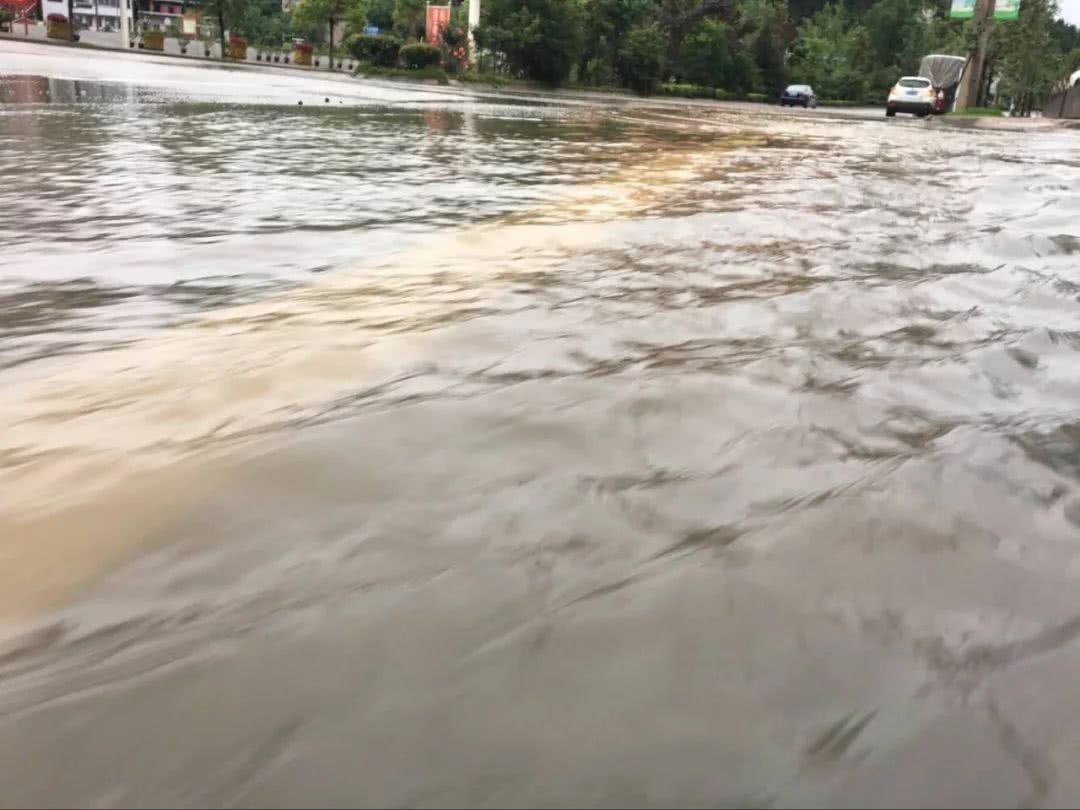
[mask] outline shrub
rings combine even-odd
[[[382,67],[392,67],[396,65],[402,46],[401,40],[391,35],[382,35],[360,34],[352,37],[348,44],[349,51],[358,61]]]
[[[726,100],[730,95],[721,88],[716,88],[692,84],[680,83],[665,83],[656,88],[659,95],[683,98],[702,98],[720,100]]]
[[[409,70],[398,68],[386,68],[361,64],[354,73],[361,77],[380,77],[392,79],[405,79],[413,81],[419,80],[430,81],[434,80],[443,85],[449,84],[449,80],[445,71],[437,67],[432,67],[415,70]]]
[[[452,51],[458,48],[467,46],[467,35],[465,29],[449,25],[442,29],[441,34],[442,44]]]
[[[410,43],[400,48],[401,63],[407,68],[417,70],[439,66],[442,56],[441,51],[438,47],[422,43]]]
[[[623,83],[628,87],[646,96],[654,91],[660,79],[663,69],[663,59],[667,44],[665,36],[656,25],[635,27],[628,33],[618,53],[617,62],[618,71]]]

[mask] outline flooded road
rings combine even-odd
[[[208,68],[0,43],[0,806],[1073,805],[1080,797],[1080,418],[1080,141],[1076,132],[962,132],[933,123],[714,107],[499,96]]]

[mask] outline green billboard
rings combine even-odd
[[[949,18],[958,19],[969,19],[974,17],[975,7],[975,0],[952,0]]]
[[[993,16],[994,20],[1016,20],[1019,15],[1020,0],[996,0]]]

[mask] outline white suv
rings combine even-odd
[[[893,117],[898,112],[912,113],[921,117],[925,117],[933,112],[936,99],[936,92],[929,79],[915,76],[907,76],[900,79],[890,90],[887,102],[886,116]]]

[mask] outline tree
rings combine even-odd
[[[1021,4],[1019,19],[998,25],[1002,68],[1000,90],[1015,101],[1018,112],[1025,117],[1047,95],[1063,70],[1063,59],[1052,37],[1051,26],[1057,15],[1056,0],[1026,0]]]
[[[656,23],[635,27],[628,32],[618,52],[617,61],[618,72],[623,84],[644,95],[652,94],[661,78],[666,47],[666,38]]]
[[[591,76],[595,79],[611,80],[616,71],[616,62],[619,49],[623,44],[628,33],[632,28],[651,22],[656,10],[655,0],[589,0],[584,5],[582,33],[582,45],[579,67],[579,77]]]
[[[698,85],[710,87],[726,87],[733,62],[731,51],[731,30],[720,20],[705,20],[695,27],[685,38],[680,47],[677,71],[683,79]]]
[[[393,28],[395,4],[394,0],[372,0],[367,10],[367,17],[366,22],[371,25],[378,27],[382,32],[388,32]]]
[[[398,34],[405,40],[414,40],[423,38],[426,27],[426,0],[396,0],[393,13],[393,22]]]
[[[927,53],[928,37],[920,0],[880,0],[865,13],[864,22],[869,34],[877,65],[891,69],[893,73],[908,74],[916,72],[922,56]]]
[[[261,46],[279,46],[291,32],[290,17],[281,11],[280,0],[245,0],[238,17],[229,23],[230,30],[240,33],[252,43]]]
[[[238,23],[242,18],[246,10],[247,0],[206,0],[202,6],[202,12],[216,21],[222,56],[226,55],[225,31]],[[138,5],[134,0],[132,4],[133,8]]]
[[[822,98],[861,101],[867,94],[869,77],[872,72],[872,49],[869,33],[864,26],[853,23],[845,7],[839,4],[830,4],[819,11],[801,25],[794,48],[793,67],[797,80],[811,84]]]
[[[762,90],[768,96],[777,97],[787,83],[788,75],[786,60],[786,44],[783,37],[783,20],[779,14],[770,14],[762,26],[753,36],[751,48],[753,59],[760,76]]]
[[[293,13],[293,20],[300,25],[322,26],[324,24],[328,25],[329,35],[329,59],[332,68],[334,62],[334,26],[348,16],[358,14],[357,6],[362,5],[366,8],[366,0],[302,0]]]
[[[579,7],[574,0],[491,0],[485,6],[485,16],[474,34],[478,46],[501,54],[514,73],[553,85],[562,84],[568,78],[581,50]]]

